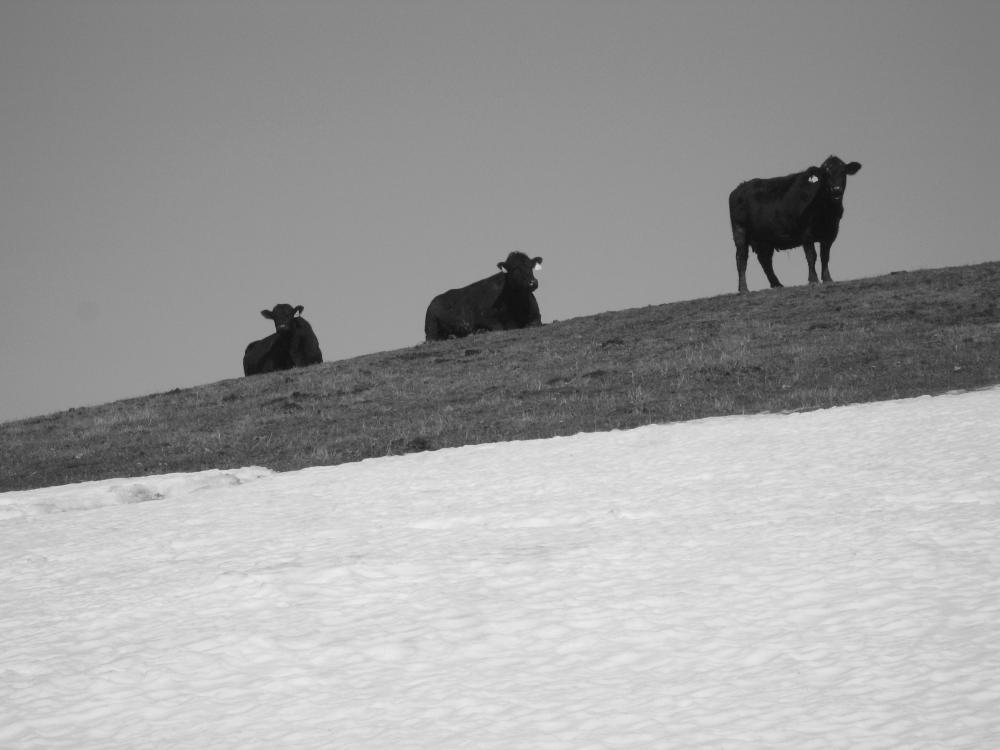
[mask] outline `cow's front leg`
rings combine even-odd
[[[820,242],[820,255],[822,279],[823,283],[833,283],[833,280],[829,270],[830,251],[832,246],[832,242]]]
[[[816,262],[817,256],[814,242],[805,242],[803,246],[808,268],[808,284],[819,284],[819,278],[816,272]]]
[[[759,248],[755,247],[754,249],[758,257],[759,262],[767,277],[771,287],[776,288],[783,286],[778,279],[773,269],[773,259],[774,249],[769,247],[765,248]]]

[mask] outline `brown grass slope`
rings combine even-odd
[[[666,304],[561,321],[536,329],[487,334],[384,352],[292,371],[238,379],[0,424],[0,491],[103,478],[254,465],[286,470],[466,444],[555,436],[731,414],[804,410],[1000,384],[1000,262],[980,265],[901,273],[821,287],[804,286]]]

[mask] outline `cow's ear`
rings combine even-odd
[[[507,273],[508,271],[507,267],[505,262],[502,261],[497,263],[497,266],[503,273]]]
[[[272,311],[268,310],[264,309],[266,310],[261,310],[261,315],[265,318],[271,320],[273,320],[273,315]]]
[[[303,305],[299,305],[294,308],[294,312],[300,315],[303,311],[304,310],[304,306]]]
[[[845,166],[845,170],[848,175],[853,175],[857,173],[861,168],[861,164],[857,162],[851,162]]]
[[[534,266],[533,270],[540,270],[542,266],[542,257],[538,256],[533,259]]]

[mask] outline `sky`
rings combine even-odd
[[[727,417],[554,439],[475,446],[282,473],[252,467],[87,483],[0,494],[0,744],[11,749],[338,748],[594,750],[608,748],[924,749],[997,747],[1000,731],[1000,476],[994,456],[1000,439],[1000,387],[979,391],[790,414]]]
[[[258,313],[280,302],[304,306],[328,361],[422,342],[425,306],[437,293],[485,278],[514,249],[545,258],[537,296],[544,321],[736,292],[736,274],[726,195],[743,179],[787,174],[820,163],[831,153],[864,166],[848,183],[845,219],[831,257],[834,279],[997,260],[1000,225],[994,182],[1000,168],[999,4],[991,0],[612,2],[607,0],[327,2],[240,0],[0,0],[0,421],[241,376],[243,348],[274,330]],[[786,285],[806,282],[806,265],[798,249],[778,256],[775,270]],[[767,285],[753,259],[748,280],[754,291]]]

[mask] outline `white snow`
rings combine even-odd
[[[26,748],[324,748],[991,748],[1000,740],[1000,388],[796,414],[719,418],[618,432],[461,448],[281,474],[257,468],[98,482],[0,495],[0,748]]]

